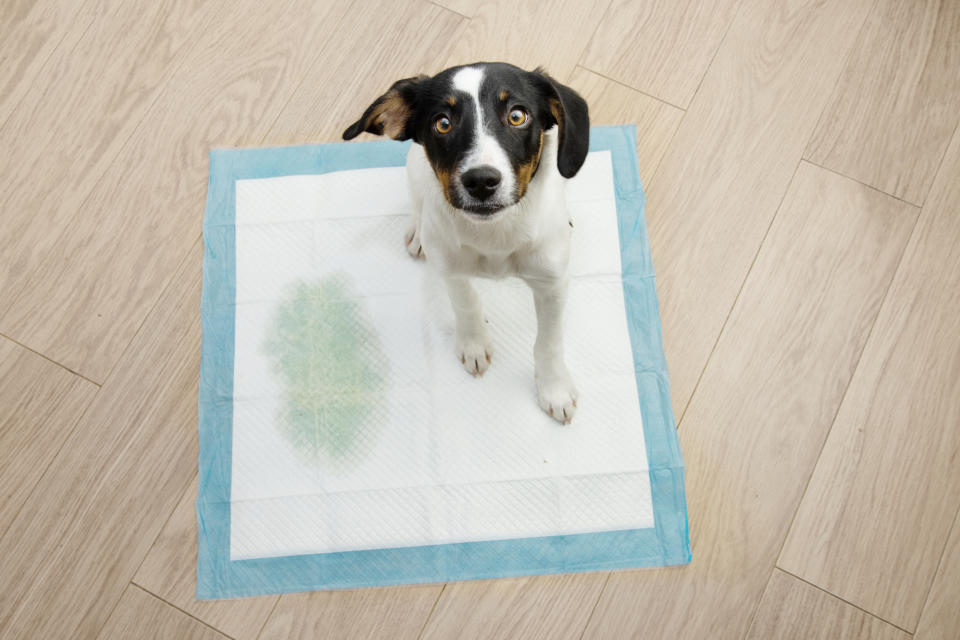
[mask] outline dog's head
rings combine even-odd
[[[344,132],[343,139],[350,140],[364,131],[401,140],[412,139],[423,146],[447,200],[453,206],[480,216],[489,215],[518,202],[524,195],[540,164],[545,130],[558,126],[557,168],[564,178],[573,177],[584,163],[589,145],[589,121],[587,104],[575,91],[556,82],[540,69],[530,72],[502,63],[479,63],[445,70],[432,78],[424,76],[400,80],[368,107],[361,117]]]

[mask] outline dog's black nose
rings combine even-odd
[[[471,196],[479,200],[484,200],[490,197],[497,189],[502,177],[500,172],[492,166],[485,165],[471,169],[462,175],[461,180],[464,187]]]

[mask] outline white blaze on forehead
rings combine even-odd
[[[467,67],[460,70],[454,75],[453,82],[455,88],[460,91],[470,94],[479,108],[479,92],[484,73],[481,68],[473,67]]]
[[[512,196],[515,183],[513,168],[507,155],[497,140],[486,131],[480,99],[480,90],[484,75],[483,67],[465,67],[457,72],[452,79],[454,88],[469,95],[474,103],[476,113],[473,148],[467,153],[459,168],[461,174],[475,167],[489,165],[500,171],[502,178],[500,188],[494,196],[493,200]],[[469,199],[468,195],[458,183],[457,188],[461,190],[462,195]]]

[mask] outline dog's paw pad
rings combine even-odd
[[[407,251],[414,259],[424,259],[425,257],[420,239],[419,228],[415,226],[411,226],[406,232],[404,236],[404,240]]]
[[[577,406],[578,392],[569,378],[560,377],[550,380],[537,381],[538,399],[541,408],[549,415],[562,424],[569,424],[573,419]]]

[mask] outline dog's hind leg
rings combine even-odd
[[[425,257],[421,242],[421,219],[422,199],[418,202],[412,191],[411,193],[412,209],[408,224],[404,236],[404,240],[407,251],[414,259],[424,259]]]
[[[410,197],[411,209],[411,214],[404,235],[404,240],[407,251],[414,259],[424,259],[425,257],[421,241],[421,215],[423,207],[423,196],[411,173],[409,166],[407,170],[408,192]]]
[[[479,297],[467,277],[444,277],[445,282],[455,315],[456,326],[455,335],[457,355],[467,372],[475,376],[482,375],[489,367],[493,351],[491,337],[485,321]]]
[[[405,232],[404,239],[407,251],[414,259],[424,259],[425,257],[420,238],[420,227],[419,214],[413,213],[410,221]]]

